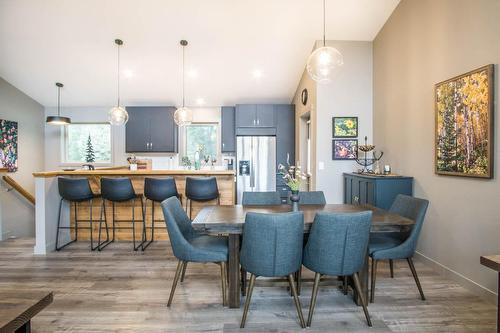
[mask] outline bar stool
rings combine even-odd
[[[217,204],[220,204],[220,194],[218,190],[217,181],[215,177],[186,177],[185,193],[186,195],[186,212],[189,203],[189,218],[192,219],[192,201],[199,202],[204,202],[213,200],[217,199]]]
[[[151,202],[151,227],[146,227],[146,229],[151,228],[151,238],[143,247],[143,251],[154,241],[155,219],[154,220],[155,212],[155,203],[160,203],[168,198],[173,197],[177,197],[180,201],[182,207],[182,195],[178,193],[175,180],[173,177],[158,179],[160,178],[145,178],[144,185],[144,195],[145,199],[144,206],[144,217],[146,217],[147,207],[147,201],[150,200]],[[146,239],[147,241],[147,234]]]
[[[101,178],[101,189],[102,203],[100,215],[99,232],[99,242],[100,244],[102,224],[103,221],[102,216],[104,211],[104,220],[106,228],[107,241],[103,242],[103,245],[99,244],[98,249],[99,252],[115,240],[115,233],[116,229],[123,229],[132,230],[133,242],[133,248],[136,252],[140,247],[142,248],[145,241],[145,225],[143,199],[141,195],[136,194],[129,178]],[[127,201],[132,201],[132,220],[115,220],[115,203],[120,202],[125,202]],[[143,225],[141,242],[136,247],[135,226],[135,202],[138,197],[141,203],[142,219],[142,223]],[[112,237],[109,241],[109,233],[106,212],[106,200],[112,202]],[[116,227],[115,224],[121,222],[132,222],[132,227]]]
[[[95,248],[93,245],[93,230],[92,225],[93,221],[92,214],[93,199],[99,196],[93,193],[87,178],[66,178],[58,177],[58,189],[61,197],[59,206],[58,221],[57,225],[55,251],[58,251],[70,244],[78,240],[78,230],[81,229],[90,230],[91,251],[95,250],[100,245],[98,244]],[[75,225],[66,227],[61,226],[61,213],[63,201],[66,201],[74,204]],[[59,234],[61,229],[75,229],[75,238],[61,246],[59,246]],[[82,202],[89,202],[89,220],[78,220],[78,203]],[[84,222],[89,223],[89,227],[79,227],[78,222]]]

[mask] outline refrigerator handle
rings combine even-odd
[[[251,146],[251,157],[250,162],[251,160],[250,175],[250,189],[251,187],[252,191],[255,186],[255,171],[254,150],[253,141],[252,139]]]

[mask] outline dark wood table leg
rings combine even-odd
[[[363,266],[360,272],[358,273],[362,292],[366,303],[368,307],[369,302],[368,301],[368,280],[369,272],[368,268],[369,258],[368,252],[367,252],[365,257],[365,261]],[[352,288],[353,290],[353,294],[354,302],[359,306],[363,305],[362,304],[361,300],[357,292],[356,293],[356,288]],[[352,283],[352,279],[349,279],[350,284]]]
[[[31,333],[31,322],[29,321],[27,321],[24,325],[18,328],[15,332],[16,333]]]
[[[240,239],[240,234],[229,234],[229,252],[228,265],[229,303],[229,308],[240,308],[240,272],[239,261]]]

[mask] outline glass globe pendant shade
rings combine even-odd
[[[174,114],[174,119],[175,123],[179,126],[183,126],[191,124],[193,120],[193,114],[192,110],[184,106],[177,109]]]
[[[336,49],[332,47],[327,46],[323,46],[323,47],[316,49],[310,56],[307,62],[306,68],[311,78],[315,81],[322,84],[329,83],[333,79],[335,72],[337,68],[343,65],[343,57],[341,53]]]
[[[118,106],[114,106],[108,113],[108,120],[111,125],[118,126],[126,124],[129,118],[128,112],[122,107]]]

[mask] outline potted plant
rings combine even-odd
[[[183,156],[181,160],[182,166],[186,169],[191,169],[191,161],[188,156]]]
[[[302,181],[307,179],[306,175],[301,171],[301,166],[290,166],[286,167],[280,163],[277,170],[282,176],[286,184],[290,187],[291,191],[290,200],[292,204],[293,211],[298,211],[298,203],[300,199],[299,193],[300,187]]]

